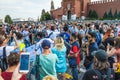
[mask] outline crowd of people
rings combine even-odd
[[[81,22],[77,21],[70,22],[64,21],[65,22],[59,21],[50,21],[46,22],[40,23],[31,22],[21,23],[16,23],[9,25],[8,24],[4,25],[0,25],[0,67],[1,69],[0,80],[116,80],[120,80],[120,22],[116,23],[110,22],[110,23],[98,21],[85,21]],[[21,73],[19,73],[20,60],[20,56],[23,52],[27,52],[27,48],[31,47],[32,45],[36,45],[35,46],[32,52],[29,53],[34,54],[36,54],[36,58],[33,62],[33,67],[31,67],[30,72],[25,74]],[[79,77],[79,75],[81,71],[81,65],[84,65],[86,71],[81,79]],[[70,68],[71,76],[72,74],[72,79],[68,79],[66,76],[67,71],[70,70],[67,68]],[[34,79],[29,77],[31,74],[35,76]],[[3,61],[4,63],[1,62]],[[2,64],[7,64],[5,65]],[[58,77],[61,76],[60,78]]]

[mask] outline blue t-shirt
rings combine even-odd
[[[57,73],[65,73],[67,69],[66,60],[66,48],[65,45],[61,51],[56,48],[57,47],[52,48],[52,53],[57,55],[58,58],[58,62],[56,64],[56,69]]]
[[[99,48],[97,43],[95,42],[91,43],[90,42],[89,49],[89,55],[92,56],[92,52],[98,50]]]
[[[65,32],[63,33],[58,36],[62,37],[65,41],[69,43],[70,39],[70,34]]]

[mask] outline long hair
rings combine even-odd
[[[102,70],[108,69],[110,66],[109,62],[107,60],[103,62],[102,62],[98,60],[96,60],[98,59],[94,57],[94,64],[93,68],[95,69]]]
[[[107,31],[106,31],[104,36],[103,37],[103,41],[107,39],[109,37],[110,37],[111,32],[112,30],[111,29],[107,29]]]
[[[120,37],[117,37],[114,39],[115,43],[114,45],[116,49],[119,49],[120,47]]]
[[[58,37],[55,42],[55,47],[59,50],[61,50],[64,46],[64,42],[62,38],[63,37]]]
[[[117,59],[119,63],[120,61],[120,49],[119,51],[120,47],[120,37],[116,37],[114,40],[115,42],[114,47],[115,45],[116,51],[115,53],[117,54]]]

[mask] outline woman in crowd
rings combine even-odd
[[[115,77],[114,70],[110,68],[109,69],[110,65],[108,61],[108,58],[107,53],[103,50],[99,50],[95,52],[94,56],[94,60],[93,69],[87,71],[84,75],[83,79],[81,80],[105,80],[110,79],[111,80],[115,80]]]
[[[19,48],[14,51],[17,52],[22,51],[25,47],[25,46],[23,38],[23,33],[22,35],[20,32],[16,33],[17,41]],[[14,40],[11,44],[11,46],[14,46],[15,45],[15,41]],[[22,48],[21,50],[21,46],[23,46]]]
[[[58,37],[55,42],[55,46],[56,47],[52,48],[52,53],[56,54],[58,58],[58,61],[56,65],[56,70],[58,74],[61,73],[62,75],[62,80],[66,80],[65,77],[65,73],[67,69],[66,60],[66,48],[64,44],[64,42],[62,38],[63,37]]]
[[[5,43],[8,43],[6,42],[6,38],[4,36],[0,36],[0,55],[1,57],[3,53],[3,49],[5,46],[6,50],[5,48],[6,52],[6,55],[9,56],[10,52],[18,48],[18,45],[15,33],[13,36],[15,41],[15,46],[9,46]]]
[[[1,74],[4,80],[11,80],[13,72],[14,72],[19,62],[20,58],[19,54],[15,53],[10,53],[10,55],[8,57],[8,67],[6,71],[5,72],[1,72],[3,73]],[[27,80],[25,75],[24,75],[19,79],[22,80]]]
[[[112,30],[109,28],[108,28],[103,37],[103,41],[102,39],[103,43],[107,38],[109,38]]]
[[[116,77],[116,80],[120,79],[120,75],[119,77],[120,73],[120,37],[118,37],[114,39],[114,49],[113,47],[110,51],[108,46],[108,50],[107,53],[108,51],[108,56],[113,56],[114,54],[115,58],[114,56],[115,60],[115,64],[114,62],[113,67],[114,68],[116,72],[115,77],[116,75],[115,79]]]

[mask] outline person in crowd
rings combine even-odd
[[[114,56],[114,61],[116,62],[112,65],[114,65],[113,68],[115,69],[116,73],[115,72],[116,76],[115,74],[116,78],[115,76],[116,80],[119,80],[120,78],[119,74],[120,76],[120,65],[119,67],[120,63],[119,65],[120,61],[120,37],[116,37],[114,40],[114,47],[112,49],[108,49],[110,48],[109,46],[107,50],[108,56]]]
[[[100,34],[99,29],[100,29],[98,24],[95,24],[94,26],[94,30],[96,34],[96,39],[95,39],[98,45],[99,46],[102,42],[102,38]]]
[[[109,36],[110,38],[111,31],[111,30],[112,29],[108,28],[103,37],[102,42],[104,42]]]
[[[70,35],[68,31],[68,26],[67,25],[63,27],[63,32],[62,32],[58,35],[63,38],[65,45],[67,49],[66,53],[68,54],[70,50],[71,47],[70,42]]]
[[[12,76],[11,80],[20,80],[20,78],[24,75],[28,73],[19,73],[19,69],[20,65],[18,62],[18,64],[12,75]],[[2,76],[1,75],[1,69],[0,71],[0,80],[4,80]]]
[[[87,62],[85,61],[85,64],[83,65],[85,65],[86,69],[92,69],[93,57],[92,52],[93,52],[99,49],[99,48],[96,41],[95,42],[96,34],[95,32],[91,32],[87,35],[88,39],[88,42],[86,44],[86,58],[89,62],[89,63],[90,64],[86,64]]]
[[[21,51],[25,48],[25,46],[23,38],[23,33],[22,35],[19,31],[17,34],[16,32],[17,41],[19,48],[16,50],[14,50],[18,52]],[[14,46],[15,45],[15,41],[14,40],[11,44],[11,46]],[[22,44],[24,47],[22,49],[20,48],[21,46]]]
[[[109,61],[108,63],[108,58],[107,53],[103,50],[99,50],[94,53],[94,58],[93,69],[89,70],[86,72],[85,73],[82,80],[105,80],[110,79],[111,80],[115,80],[115,74],[113,69],[109,68],[110,66]]]
[[[1,76],[2,76],[4,80],[11,80],[13,72],[14,72],[19,62],[20,58],[19,54],[15,53],[12,53],[12,51],[8,57],[8,67],[6,71],[4,72],[2,72]],[[24,75],[19,79],[22,80],[27,80],[25,75]]]
[[[67,42],[68,44],[70,41],[70,35],[68,31],[68,27],[66,26],[63,27],[64,32],[62,32],[59,36],[63,38],[63,40]]]
[[[39,70],[40,72],[39,76],[40,74],[40,80],[42,80],[45,76],[50,75],[57,76],[56,71],[55,64],[57,63],[58,59],[56,54],[51,53],[50,49],[51,45],[50,41],[48,40],[43,40],[42,45],[41,45],[43,49],[43,51],[39,58],[40,62],[39,60],[40,66]],[[35,63],[35,65],[36,65],[36,64]]]
[[[68,55],[68,59],[70,67],[72,70],[72,72],[73,80],[78,80],[78,69],[80,68],[79,66],[80,64],[80,53],[79,55],[80,49],[79,51],[80,46],[78,40],[77,42],[77,37],[75,33],[71,34],[71,42],[72,48],[71,46],[70,53]],[[77,70],[77,66],[78,68]]]
[[[84,26],[80,25],[78,27],[78,34],[79,34],[83,37],[85,37],[85,30],[84,32],[83,27]]]
[[[76,23],[73,23],[72,26],[72,33],[75,33],[77,36],[78,32],[78,29]]]
[[[105,40],[102,42],[106,49],[107,51],[107,45],[110,44],[112,46],[114,46],[114,31],[110,29],[108,29],[107,33],[106,32],[103,39]],[[106,35],[109,35],[107,37],[105,38]],[[108,34],[109,30],[111,32]]]
[[[63,37],[58,37],[55,42],[55,46],[56,47],[52,48],[52,53],[56,54],[58,58],[58,62],[56,64],[56,68],[57,74],[60,74],[60,72],[62,76],[62,80],[66,80],[65,77],[65,73],[67,69],[66,58],[66,48],[64,44],[64,42],[62,38]]]
[[[23,32],[22,33],[24,37],[24,42],[27,48],[28,47],[30,46],[30,41],[29,37],[30,33],[29,34],[28,27],[26,25],[25,28]]]
[[[37,38],[36,42],[38,42],[43,38],[45,37],[44,33],[42,32],[38,32],[37,34]]]
[[[117,26],[117,36],[120,37],[120,22]]]
[[[18,48],[19,47],[17,42],[16,35],[14,33],[13,38],[14,36],[15,46],[10,46],[6,44],[7,42],[6,43],[6,38],[3,36],[0,37],[0,56],[3,56],[3,49],[5,46],[6,50],[5,48],[6,52],[6,56],[9,56],[10,52]]]
[[[55,41],[57,37],[60,33],[56,28],[55,26],[51,26],[51,32],[48,36],[48,38],[50,38],[54,41]]]
[[[83,30],[83,26],[81,25],[79,25],[79,26],[78,30],[79,28],[78,35],[78,39],[81,47],[82,45],[82,43],[86,42],[84,41],[85,39],[85,31]],[[80,41],[81,41],[81,42],[80,43]]]

